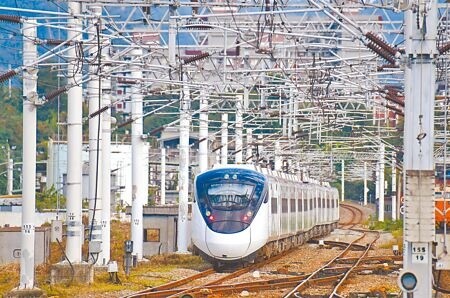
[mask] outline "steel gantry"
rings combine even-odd
[[[68,92],[69,106],[67,124],[69,151],[69,168],[67,178],[68,243],[66,253],[70,261],[81,262],[81,161],[80,156],[82,116],[81,103],[83,88],[89,97],[90,197],[90,239],[99,242],[110,241],[100,233],[109,233],[109,219],[107,189],[111,169],[106,165],[111,135],[118,132],[117,128],[110,129],[110,110],[119,113],[119,102],[131,105],[129,116],[118,123],[119,128],[131,124],[133,167],[132,237],[135,257],[142,260],[142,205],[148,203],[142,165],[147,164],[144,144],[148,136],[168,127],[180,127],[180,206],[178,250],[183,253],[188,248],[186,227],[189,190],[189,168],[198,166],[202,171],[211,166],[211,154],[217,152],[220,162],[256,163],[295,173],[307,172],[311,178],[323,181],[365,180],[376,171],[380,220],[384,220],[384,168],[387,163],[395,169],[406,168],[407,209],[412,196],[407,182],[416,179],[412,171],[431,171],[434,167],[433,154],[440,164],[447,158],[447,78],[448,62],[444,54],[450,49],[448,30],[434,30],[447,26],[447,4],[434,1],[331,1],[320,0],[300,1],[168,1],[106,0],[77,0],[63,5],[64,11],[37,11],[30,8],[0,7],[0,12],[35,13],[40,27],[64,32],[62,41],[40,36],[38,44],[46,47],[37,58],[24,60],[23,67],[0,74],[1,82],[32,66],[56,64],[50,58],[60,57],[61,75],[67,78],[66,86],[39,97],[45,102],[64,92]],[[144,117],[163,113],[172,114],[177,119],[152,132],[143,131]],[[189,134],[199,131],[199,162],[190,158]],[[413,108],[425,106],[424,100],[434,96],[435,72],[442,85],[436,104],[427,101],[428,110],[418,112]],[[419,243],[430,243],[431,236],[417,238],[407,229],[408,253]],[[402,150],[400,135],[405,132],[405,161],[396,160]],[[410,158],[418,154],[424,161],[417,168]],[[109,261],[109,253],[103,252],[100,257],[103,264]],[[415,263],[406,257],[406,268],[414,268]],[[106,172],[100,173],[94,169],[103,163]],[[345,171],[338,173],[335,166],[340,163]],[[423,78],[429,79],[428,89],[422,85]],[[362,196],[367,203],[367,182]],[[416,141],[421,132],[429,136]],[[165,148],[160,148],[162,156],[166,154]],[[101,249],[110,249],[104,242]],[[423,95],[421,99],[415,97],[415,93]],[[436,121],[436,133],[431,129]],[[429,274],[420,277],[428,281]]]

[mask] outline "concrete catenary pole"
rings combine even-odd
[[[434,114],[436,82],[436,57],[438,53],[436,46],[437,26],[437,0],[430,1],[420,1],[418,6],[405,12],[405,53],[406,57],[405,72],[405,120],[404,145],[405,196],[404,233],[404,270],[413,272],[417,279],[417,290],[413,293],[414,297],[432,297],[432,256],[433,242],[435,240],[434,169],[433,147],[434,143]],[[403,293],[404,297],[409,297],[408,293]]]
[[[180,101],[180,124],[179,149],[180,153],[179,172],[179,209],[178,222],[177,245],[177,252],[182,253],[186,253],[187,251],[189,238],[188,233],[188,227],[187,223],[188,219],[189,175],[189,143],[190,111],[190,93],[189,86],[185,84],[182,91]]]
[[[111,208],[111,119],[112,121],[110,105],[112,100],[112,96],[111,92],[112,88],[111,83],[111,77],[105,76],[102,80],[101,86],[102,92],[102,107],[109,107],[103,112],[102,129],[102,165],[103,169],[102,174],[102,216],[101,220],[102,234],[102,251],[99,257],[100,265],[106,265],[110,260]],[[102,60],[104,63],[102,67],[102,73],[107,73],[110,66],[109,46],[103,46],[102,51]]]
[[[102,239],[102,230],[101,226],[102,212],[102,178],[101,176],[103,167],[102,164],[102,122],[103,114],[101,113],[89,119],[89,242],[100,243],[95,246],[100,246]],[[89,65],[89,75],[90,79],[87,85],[87,93],[89,108],[89,115],[91,115],[100,109],[101,103],[101,92],[100,87],[98,58]],[[93,42],[97,42],[97,29],[100,33],[100,22],[99,18],[92,18],[90,21],[90,26],[88,30],[89,39]],[[98,46],[89,48],[89,57],[92,59],[98,55]],[[101,15],[101,7],[94,6],[89,9],[96,15]],[[90,257],[93,261],[97,260],[99,256],[94,256],[90,250]]]
[[[265,150],[263,136],[262,134],[258,134],[257,137],[257,158],[257,164],[264,164],[265,160]]]
[[[367,204],[367,195],[368,191],[367,184],[367,162],[364,162],[364,180],[363,201],[364,199],[363,204],[365,207]]]
[[[253,136],[252,134],[253,132],[251,128],[246,128],[246,163],[248,164],[252,164],[253,162]]]
[[[25,67],[23,74],[23,167],[22,216],[21,239],[20,274],[20,282],[19,289],[30,289],[34,287],[35,274],[34,270],[35,258],[35,195],[36,169],[36,135],[37,121],[36,117],[37,91],[37,67]],[[36,20],[29,20],[23,23],[23,61],[24,65],[32,65],[37,59],[37,50],[35,42],[36,38],[37,24]]]
[[[275,144],[275,156],[274,167],[275,171],[282,171],[282,161],[281,150],[281,146],[280,141],[276,141]]]
[[[132,143],[132,225],[131,233],[133,244],[133,256],[136,256],[137,260],[143,260],[143,206],[147,200],[147,190],[144,184],[147,184],[148,179],[149,178],[142,174],[147,172],[145,168],[148,165],[144,163],[145,158],[144,153],[143,126],[143,97],[140,86],[141,86],[143,76],[142,69],[137,65],[133,65],[131,71],[131,77],[136,81],[131,88],[131,98],[132,102],[131,107],[131,116],[133,120],[132,125],[131,141]],[[142,49],[134,49],[131,53],[132,57],[137,58],[142,57],[143,53]]]
[[[385,185],[385,176],[384,172],[385,166],[384,158],[385,152],[385,147],[384,143],[380,143],[379,160],[379,191],[378,220],[380,221],[384,221],[384,211],[385,203],[384,199]]]
[[[161,148],[161,162],[160,181],[160,203],[161,205],[165,205],[166,203],[166,148],[165,148],[162,143]]]
[[[242,153],[243,147],[243,96],[242,94],[238,94],[237,96],[236,94],[236,106],[235,127],[235,163],[238,164],[242,164],[243,162],[243,151]]]
[[[200,92],[200,104],[199,127],[199,141],[200,139],[199,148],[199,173],[206,171],[208,168],[208,142],[209,144],[208,135],[208,97],[207,90],[203,89]]]
[[[380,167],[379,160],[377,160],[376,164],[375,177],[376,175],[375,184],[375,203],[377,204],[379,203],[380,185],[379,181],[380,177]]]
[[[68,143],[67,186],[67,232],[66,255],[70,262],[75,263],[81,263],[82,259],[83,230],[82,221],[82,188],[81,184],[82,178],[82,102],[83,98],[81,82],[82,78],[82,72],[81,61],[82,57],[78,57],[76,47],[73,47],[68,50],[69,61],[67,69],[68,71],[68,84],[72,85],[68,92],[67,132]],[[73,42],[81,44],[82,38],[81,32],[82,28],[82,19],[73,17],[68,19],[68,29],[67,38]],[[70,13],[77,14],[81,14],[81,3],[77,2],[69,2],[68,5]]]
[[[397,186],[396,183],[396,175],[397,177],[396,170],[396,154],[394,150],[392,153],[391,178],[391,182],[392,198],[391,197],[392,203],[392,210],[391,216],[392,220],[397,220],[397,201],[396,190]]]
[[[8,195],[12,195],[13,189],[13,172],[14,166],[13,159],[11,159],[11,149],[9,144],[7,144],[7,183],[6,188],[7,186],[7,193]]]
[[[345,199],[345,161],[343,160],[341,160],[341,201],[344,201]]]
[[[221,124],[221,164],[225,166],[228,162],[228,113],[223,113],[221,119],[222,123]]]

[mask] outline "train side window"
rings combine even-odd
[[[287,213],[288,211],[288,200],[285,198],[283,198],[282,201],[282,213]]]
[[[271,200],[271,213],[274,214],[278,213],[277,210],[277,199],[276,197],[272,197]]]
[[[303,203],[302,199],[298,199],[298,211],[301,212],[302,212],[303,208]]]
[[[295,199],[291,199],[290,202],[290,208],[291,212],[296,212],[296,201]]]

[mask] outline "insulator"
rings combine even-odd
[[[381,48],[376,44],[372,42],[371,42],[366,45],[366,46],[381,57],[387,61],[391,64],[395,64],[395,58],[388,53],[388,52]]]
[[[397,95],[389,94],[389,93],[385,95],[385,97],[387,100],[392,102],[403,107],[405,106],[404,100],[403,102],[400,98],[400,97],[395,96]]]
[[[63,87],[61,88],[50,92],[44,96],[45,100],[49,101],[66,92],[67,91],[67,87]]]
[[[165,128],[164,124],[163,126],[156,128],[149,132],[149,135],[155,135],[160,132],[164,130]]]
[[[105,106],[100,109],[89,115],[89,119],[90,119],[100,114],[109,109],[109,106]]]
[[[389,105],[385,104],[387,105],[382,105],[384,106],[388,109],[392,111],[401,116],[404,116],[404,114],[403,110],[397,108],[397,107]]]
[[[184,65],[188,64],[201,60],[205,59],[211,55],[210,53],[204,52],[205,53],[201,53],[201,54],[186,58],[183,62]]]
[[[2,83],[13,77],[17,74],[15,70],[11,70],[7,71],[7,72],[0,75],[0,83]]]
[[[49,45],[59,45],[65,42],[66,42],[66,40],[56,39],[48,39],[44,41],[46,42],[45,43]],[[68,45],[67,46],[72,44],[71,40],[64,45]]]
[[[130,119],[118,125],[117,128],[120,128],[132,123],[132,121],[133,123],[135,119],[130,118]]]
[[[197,23],[189,23],[186,25],[186,29],[191,30],[209,30],[213,28],[213,27],[207,24]]]
[[[377,71],[383,71],[384,69],[391,68],[398,68],[398,66],[394,64],[385,64],[377,67]]]
[[[18,23],[16,24],[22,23],[22,20],[20,16],[12,15],[0,15],[0,21],[4,22],[13,23]]]
[[[395,57],[397,53],[397,50],[395,49],[377,36],[371,32],[367,32],[365,36],[370,40],[386,51],[391,55]]]
[[[441,55],[446,53],[446,52],[450,50],[450,42],[447,42],[447,43],[440,47],[439,48],[439,52]]]

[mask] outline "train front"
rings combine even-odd
[[[268,217],[268,196],[266,177],[257,171],[243,168],[220,168],[205,172],[196,177],[195,184],[195,201],[193,210],[192,233],[192,240],[196,248],[204,254],[215,261],[215,265],[231,263],[241,260],[246,261],[251,261],[255,252],[267,242],[269,226]]]

